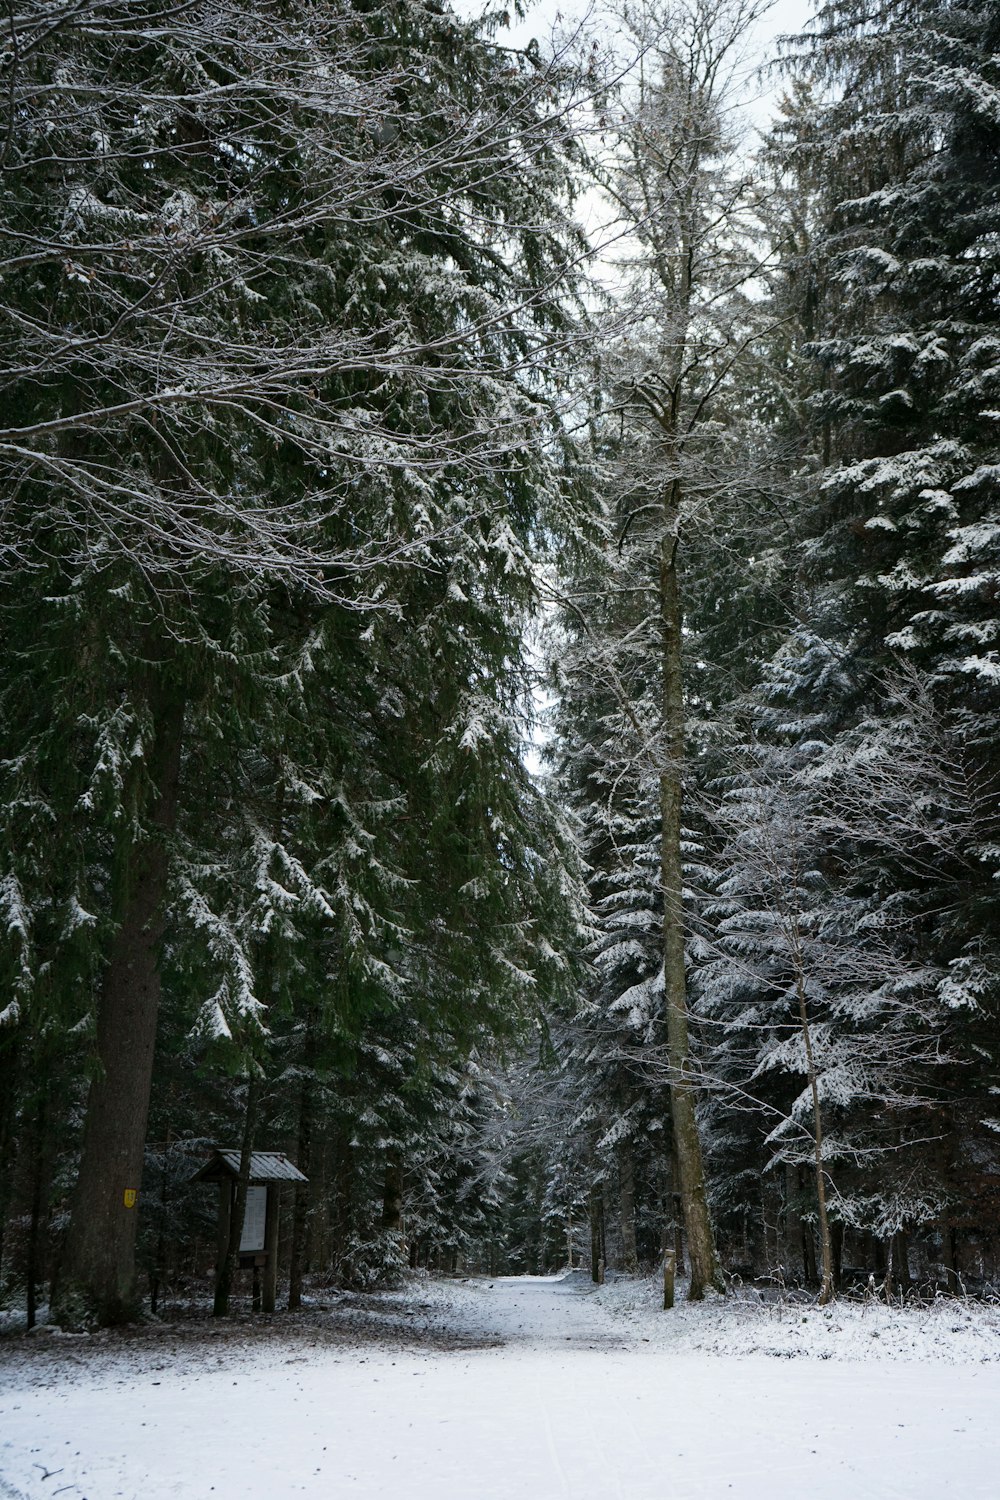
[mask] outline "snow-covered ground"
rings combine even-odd
[[[626,1324],[632,1335],[674,1352],[743,1356],[757,1354],[783,1358],[798,1357],[860,1361],[923,1361],[970,1364],[1000,1360],[1000,1307],[947,1296],[890,1307],[880,1299],[841,1301],[823,1309],[801,1296],[762,1295],[745,1288],[730,1296],[692,1305],[681,1300],[667,1317],[660,1310],[663,1292],[656,1281],[619,1280],[597,1290],[598,1301]],[[1000,1475],[994,1494],[1000,1500]]]
[[[740,1500],[939,1500],[944,1492],[968,1500],[1000,1497],[1000,1324],[994,1310],[951,1302],[914,1310],[843,1304],[830,1314],[793,1304],[759,1304],[749,1297],[661,1313],[652,1283],[620,1282],[594,1293],[582,1276],[420,1284],[386,1299],[332,1300],[297,1319],[216,1326],[183,1322],[134,1335],[73,1338],[49,1332],[0,1341],[0,1496],[75,1500],[282,1500],[286,1497],[374,1500]]]

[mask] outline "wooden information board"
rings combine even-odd
[[[265,1247],[265,1228],[267,1197],[268,1190],[266,1186],[250,1186],[247,1190],[247,1196],[242,1236],[239,1248],[241,1254],[246,1253],[262,1252]]]

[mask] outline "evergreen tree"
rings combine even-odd
[[[983,1054],[961,1082],[938,1065],[965,1054],[995,1005],[990,975],[992,874],[985,789],[994,782],[989,645],[994,625],[990,594],[991,501],[985,476],[994,447],[981,364],[996,312],[979,279],[990,274],[989,231],[996,211],[989,99],[992,83],[991,19],[978,6],[887,4],[824,6],[794,65],[796,82],[771,149],[781,172],[771,204],[778,258],[770,283],[773,304],[789,332],[772,358],[771,409],[799,474],[786,551],[798,623],[752,697],[756,734],[744,754],[776,756],[812,810],[792,820],[798,833],[818,817],[804,867],[816,870],[824,930],[859,974],[876,958],[893,983],[867,987],[890,1006],[872,1024],[871,1038],[890,1060],[909,1014],[908,1044],[919,1051],[936,1032],[935,1066],[910,1069],[912,1094],[886,1109],[873,1136],[868,1081],[838,1100],[838,1130],[868,1132],[865,1156],[836,1172],[843,1218],[886,1239],[940,1222],[945,1269],[952,1264],[949,1221],[975,1125],[969,1092],[973,1071],[984,1081]],[[755,980],[734,977],[732,944],[758,942],[717,909],[715,938],[730,949],[728,973],[738,989],[754,992]],[[753,879],[752,862],[732,847],[720,857],[732,892]],[[747,1010],[753,1028],[762,1024],[759,991]],[[716,1063],[724,1073],[736,1058],[723,1043]],[[838,1005],[829,1036],[835,1038],[848,1011]],[[957,1140],[945,1154],[919,1141]],[[926,1111],[916,1127],[914,1103],[922,1097]],[[881,1160],[879,1181],[863,1165]],[[780,879],[793,879],[790,853]]]
[[[593,680],[582,726],[575,796],[589,800],[598,919],[607,936],[600,962],[611,989],[601,1007],[604,1014],[640,1010],[663,1031],[668,1057],[674,1149],[691,1261],[691,1296],[722,1283],[711,1231],[695,1106],[698,1067],[692,1062],[686,996],[684,854],[692,812],[682,813],[682,791],[691,792],[689,715],[698,695],[695,670],[684,640],[684,615],[696,576],[685,563],[693,537],[731,507],[734,491],[746,482],[727,423],[735,375],[753,342],[755,313],[746,291],[759,266],[749,236],[753,192],[725,118],[724,94],[754,7],[696,5],[673,10],[644,9],[626,17],[639,51],[635,97],[606,112],[609,147],[598,178],[635,244],[623,267],[629,332],[605,356],[605,376],[622,440],[606,439],[607,557],[595,587],[608,603],[588,604],[589,617],[565,622],[581,643],[573,667]]]
[[[139,1185],[160,994],[254,1080],[268,1078],[271,1026],[301,1005],[351,1030],[387,1006],[449,1018],[455,1047],[467,1046],[563,974],[554,938],[564,906],[550,852],[555,828],[519,765],[525,672],[520,643],[537,537],[559,535],[571,510],[571,466],[543,377],[572,331],[567,171],[555,73],[502,51],[451,15],[404,4],[385,11],[298,12],[275,26],[259,10],[171,12],[149,27],[129,7],[94,32],[77,12],[25,39],[24,118],[57,121],[19,134],[4,227],[12,291],[7,333],[15,373],[2,397],[21,425],[3,434],[12,474],[14,549],[4,587],[8,956],[22,1025],[93,1028],[94,1061],[76,1200],[57,1296],[63,1318],[116,1320],[134,1309],[134,1216],[125,1194]]]

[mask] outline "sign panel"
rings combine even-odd
[[[242,1236],[239,1249],[241,1253],[251,1253],[263,1251],[265,1244],[265,1227],[267,1192],[267,1186],[250,1186],[247,1190],[246,1204]]]

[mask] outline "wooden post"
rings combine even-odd
[[[263,1313],[268,1314],[275,1312],[277,1289],[278,1235],[280,1211],[280,1183],[272,1182],[267,1185],[264,1246],[266,1258],[263,1285]]]
[[[626,1137],[618,1145],[619,1197],[622,1249],[622,1268],[627,1275],[638,1275],[638,1266],[636,1235],[636,1225],[633,1144],[630,1137]]]
[[[596,1180],[591,1184],[590,1197],[591,1264],[592,1281],[596,1284],[603,1283],[604,1253],[604,1213],[603,1186]]]
[[[217,1222],[216,1279],[218,1281],[228,1248],[232,1203],[232,1183],[227,1179],[219,1181],[219,1200]]]
[[[667,1252],[664,1257],[663,1270],[663,1304],[664,1310],[671,1310],[674,1305],[674,1286],[676,1263],[676,1258],[674,1252]]]

